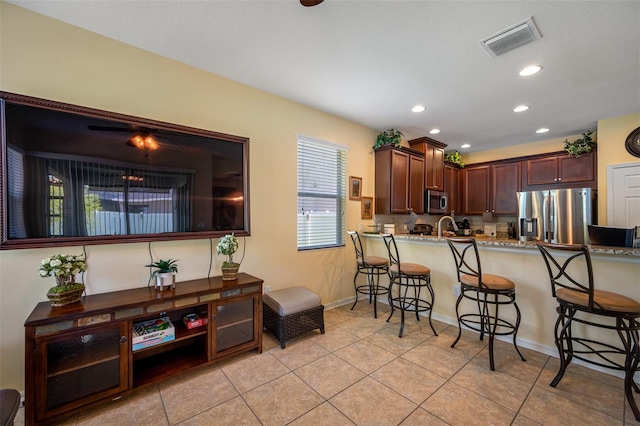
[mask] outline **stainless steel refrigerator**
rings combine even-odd
[[[524,241],[537,240],[554,243],[575,244],[589,244],[588,227],[596,220],[596,193],[590,188],[583,188],[579,189],[567,189],[547,190],[517,193],[519,218],[518,224],[519,240]]]

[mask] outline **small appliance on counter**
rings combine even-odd
[[[633,245],[637,227],[633,228],[622,228],[603,226],[588,225],[588,235],[589,233],[590,244],[599,245],[621,247],[632,247]]]
[[[433,230],[433,226],[429,224],[425,224],[417,223],[414,225],[414,229],[410,231],[410,234],[427,235],[432,235]]]
[[[363,232],[366,234],[378,234],[382,232],[383,230],[383,225],[381,224],[374,224],[372,225],[368,225],[369,230],[368,228],[366,231]]]
[[[466,218],[464,218],[462,222],[462,226],[458,228],[461,228],[462,234],[464,236],[471,236],[472,234],[471,225],[468,219]]]

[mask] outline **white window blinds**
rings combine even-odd
[[[346,183],[346,147],[298,135],[298,180],[297,245],[299,250],[344,246],[345,231]]]

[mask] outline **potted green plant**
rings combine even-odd
[[[178,272],[177,260],[170,259],[166,260],[161,259],[145,266],[147,267],[156,269],[151,272],[151,277],[156,279],[156,290],[163,291],[165,286],[175,288],[175,276]]]
[[[239,246],[238,240],[233,233],[221,237],[217,245],[217,254],[227,255],[227,260],[223,261],[222,268],[222,276],[223,280],[233,280],[237,279],[240,263],[233,262],[233,255],[237,250]]]
[[[396,129],[388,129],[378,134],[373,150],[378,149],[383,146],[392,144],[395,148],[400,147],[402,138],[404,136],[403,133]]]
[[[84,284],[75,282],[76,275],[87,270],[86,258],[82,255],[78,255],[56,254],[41,261],[39,273],[42,278],[52,276],[56,278],[57,285],[49,289],[47,295],[53,307],[62,306],[79,301],[85,289]]]
[[[579,138],[572,142],[569,142],[568,139],[565,139],[564,144],[564,150],[568,152],[569,155],[576,157],[580,157],[580,155],[591,152],[596,145],[595,140],[591,136],[593,133],[593,131],[588,131],[582,134],[582,138]]]
[[[458,151],[454,151],[454,152],[447,153],[445,156],[445,161],[447,161],[456,164],[461,168],[464,168],[465,164],[462,160],[460,153]]]

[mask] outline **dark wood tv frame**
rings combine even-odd
[[[9,239],[6,196],[7,197],[6,155],[7,145],[4,113],[0,119],[3,124],[0,129],[1,144],[0,159],[0,250],[33,248],[125,243],[217,238],[234,231],[235,236],[250,236],[249,145],[249,138],[175,124],[113,112],[59,102],[12,93],[0,91],[0,101],[7,101],[13,103],[76,114],[94,118],[105,119],[142,127],[172,131],[230,142],[241,143],[243,147],[243,160],[244,228],[240,230],[227,230],[176,232],[157,234],[144,234],[105,236],[38,238],[29,238],[14,240]],[[4,112],[4,108],[0,108],[0,113]]]

